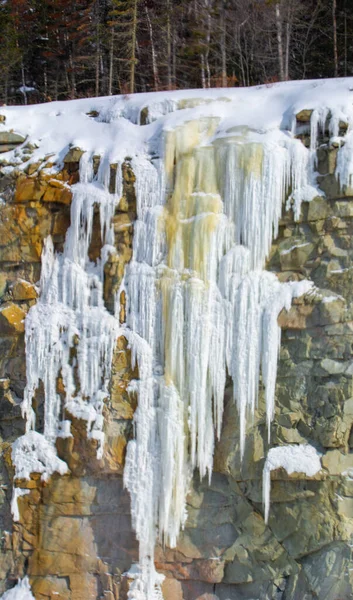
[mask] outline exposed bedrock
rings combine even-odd
[[[335,174],[337,149],[325,144],[318,150],[319,185],[326,195],[302,204],[300,220],[294,220],[293,212],[283,210],[278,236],[273,243],[266,268],[276,274],[281,282],[311,279],[318,290],[294,300],[291,309],[279,315],[282,336],[275,396],[275,412],[269,445],[266,427],[266,407],[262,388],[253,422],[248,421],[244,457],[240,458],[239,414],[233,400],[231,379],[227,384],[221,437],[216,445],[211,483],[195,474],[187,500],[188,517],[175,549],[157,545],[155,559],[157,570],[166,576],[161,589],[166,600],[349,600],[353,594],[353,201],[350,190],[340,191]],[[138,376],[138,367],[132,367],[127,338],[118,337],[113,357],[109,395],[103,408],[105,441],[102,458],[97,458],[97,441],[87,435],[87,423],[67,410],[64,418],[71,421],[71,436],[56,439],[57,454],[70,468],[66,475],[53,474],[46,482],[34,473],[29,480],[17,479],[19,520],[13,523],[11,512],[14,471],[11,459],[11,444],[26,430],[20,407],[26,382],[24,317],[37,301],[44,238],[51,234],[55,249],[61,252],[70,222],[71,185],[77,182],[82,149],[72,148],[60,172],[52,175],[50,163],[37,163],[26,173],[15,170],[1,174],[0,190],[3,201],[0,208],[0,436],[2,455],[0,478],[0,523],[3,534],[0,555],[0,593],[14,586],[17,579],[28,575],[35,600],[126,600],[130,583],[126,573],[138,558],[138,546],[131,523],[129,495],[122,483],[127,442],[133,437],[132,420],[138,399],[128,388],[131,381]],[[116,253],[109,256],[104,268],[104,300],[107,311],[114,312],[114,297],[120,289],[126,264],[131,260],[136,209],[135,174],[128,156],[122,166],[122,197],[113,217]],[[300,473],[289,475],[281,468],[271,472],[271,508],[267,525],[262,504],[262,473],[268,448],[276,445],[309,443],[321,453],[322,470],[312,478]],[[93,234],[88,254],[93,262],[99,257],[102,245],[99,211],[94,212]],[[43,427],[43,390],[38,388],[33,406],[37,417],[37,431]],[[110,184],[114,190],[117,165],[110,165]],[[125,321],[124,291],[121,295],[120,323]],[[310,118],[310,109],[297,118],[304,125]],[[63,381],[59,376],[56,383],[58,395],[63,394]],[[9,138],[5,144],[20,143]],[[97,171],[100,157],[95,157]]]

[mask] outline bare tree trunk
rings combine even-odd
[[[143,88],[139,91],[146,92],[149,88],[149,83],[146,83],[146,78],[143,72],[141,72],[140,75],[140,80],[141,88]],[[138,41],[136,41],[136,50],[137,62],[141,62],[142,57],[141,56],[141,50]]]
[[[334,61],[334,77],[338,77],[338,60],[337,39],[337,23],[336,14],[337,0],[332,0],[332,9],[333,31],[333,39]]]
[[[54,85],[54,100],[57,101],[58,99],[58,85],[59,69],[56,69]]]
[[[289,2],[286,24],[286,31],[285,50],[284,73],[284,77],[286,81],[289,79],[289,61],[290,47],[290,43],[292,27],[292,16],[291,5]]]
[[[96,97],[99,96],[99,53],[97,50],[96,56],[95,75],[95,95]]]
[[[316,5],[311,17],[310,22],[307,27],[305,37],[303,44],[302,59],[302,79],[306,78],[307,59],[307,55],[309,48],[309,40],[312,33],[313,28],[317,19],[321,6],[321,0],[317,0]]]
[[[201,53],[201,78],[202,88],[205,89],[206,87],[205,68],[205,58],[203,53]]]
[[[108,95],[112,95],[113,81],[113,76],[114,54],[114,30],[112,27],[111,32],[111,36],[109,50],[109,63],[108,84]]]
[[[346,0],[345,0],[344,9],[344,75],[346,78],[347,74],[347,15]]]
[[[208,5],[207,24],[206,46],[205,59],[205,67],[207,76],[206,81],[206,87],[210,88],[211,86],[211,78],[210,74],[209,57],[210,46],[211,28],[211,16],[210,11]]]
[[[66,93],[67,96],[70,97],[70,82],[69,78],[68,71],[69,70],[67,65],[66,64],[65,73],[65,81],[67,90]]]
[[[134,0],[133,17],[132,28],[131,51],[131,55],[130,78],[130,93],[134,93],[135,87],[135,76],[136,54],[136,47],[137,25],[137,13],[138,5],[137,7],[138,0]]]
[[[73,47],[69,47],[69,65],[71,77],[71,87],[70,85],[67,72],[66,72],[68,88],[68,94],[72,99],[76,97],[76,81],[74,67],[73,51]],[[66,33],[66,44],[70,45],[69,44],[69,42],[67,34]],[[69,90],[70,86],[71,88],[71,93]]]
[[[99,26],[97,21],[96,30],[96,45],[97,45],[96,49],[95,80],[95,97],[99,96],[100,73],[100,47],[99,30]]]
[[[77,95],[76,90],[76,80],[74,66],[74,62],[72,53],[70,51],[69,57],[69,61],[71,73],[71,96],[73,99],[76,98]]]
[[[245,86],[246,84],[244,65],[243,50],[241,24],[237,29],[237,38],[236,45],[238,50],[239,58],[239,65],[241,76],[241,78],[240,85]]]
[[[221,47],[222,69],[222,87],[227,87],[227,80],[226,57],[226,32],[225,9],[225,4],[224,0],[222,0],[221,13],[221,21],[220,25],[221,29]]]
[[[171,9],[170,0],[166,0],[167,10],[167,84],[168,90],[172,90],[172,77],[171,54]]]
[[[282,38],[282,24],[280,8],[279,3],[276,3],[275,9],[276,17],[277,39],[278,56],[279,64],[279,77],[282,82],[285,78],[284,73],[283,47]]]
[[[152,66],[154,81],[154,90],[158,92],[159,86],[159,79],[157,62],[153,34],[153,30],[151,21],[148,9],[147,3],[145,1],[145,6],[146,18],[148,26],[151,48]]]
[[[241,83],[242,87],[246,85],[245,76],[244,66],[242,50],[241,41],[241,33],[239,36],[239,63],[241,74],[241,78],[242,78]]]
[[[21,68],[22,86],[22,91],[24,99],[24,104],[27,105],[27,98],[26,87],[25,74],[23,60],[21,63]]]
[[[290,24],[288,21],[286,24],[286,37],[285,54],[284,75],[284,79],[287,81],[289,78],[289,58],[290,38]]]
[[[44,80],[44,96],[45,100],[47,100],[48,92],[48,86],[47,69],[47,64],[45,61],[44,68],[43,76]]]
[[[7,105],[8,99],[8,87],[9,73],[8,68],[6,71],[4,85],[4,104]]]
[[[176,44],[175,33],[173,29],[174,36],[173,34],[172,37],[172,89],[176,89],[177,82],[176,71],[176,66],[177,68],[176,61]]]

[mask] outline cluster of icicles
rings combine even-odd
[[[51,237],[46,238],[42,255],[42,268],[40,284],[41,295],[36,305],[32,307],[26,319],[26,371],[27,379],[23,407],[27,420],[27,431],[35,429],[35,414],[32,407],[32,401],[41,381],[44,389],[44,437],[53,443],[57,437],[70,435],[70,421],[64,419],[64,408],[68,409],[71,414],[87,420],[88,434],[98,442],[98,457],[103,455],[103,423],[102,412],[104,400],[108,393],[112,358],[119,329],[119,322],[105,308],[103,297],[103,279],[104,259],[109,253],[115,253],[112,221],[118,198],[121,194],[121,168],[118,172],[116,183],[116,193],[109,194],[110,163],[102,160],[94,182],[92,158],[83,154],[80,165],[80,182],[74,188],[71,210],[71,225],[68,229],[63,254],[55,253]],[[102,246],[101,259],[96,264],[91,262],[88,255],[91,241],[94,211],[98,204],[100,215]],[[64,400],[57,389],[57,377],[62,378],[65,395]]]
[[[50,440],[70,434],[70,422],[63,418],[63,408],[87,420],[89,435],[100,441],[99,456],[103,454],[102,406],[109,391],[110,368],[116,337],[126,335],[139,370],[139,379],[131,384],[139,396],[134,419],[134,439],[128,443],[124,482],[130,494],[133,525],[139,542],[140,559],[129,590],[129,600],[151,600],[161,598],[161,577],[154,569],[154,550],[157,540],[174,547],[186,517],[185,500],[194,469],[211,478],[215,440],[221,433],[224,394],[227,372],[233,380],[234,398],[239,411],[240,459],[244,453],[247,418],[256,410],[260,375],[264,386],[268,427],[273,417],[276,374],[280,335],[277,318],[283,308],[289,309],[293,297],[304,294],[311,285],[307,282],[281,284],[273,273],[263,270],[289,188],[296,215],[300,212],[300,201],[318,194],[311,184],[312,160],[310,151],[291,135],[278,132],[277,138],[263,142],[260,135],[249,139],[245,133],[210,142],[219,122],[214,117],[184,123],[172,131],[164,131],[160,159],[142,156],[131,159],[136,180],[137,218],[134,230],[133,259],[126,269],[123,285],[128,302],[127,321],[123,327],[105,308],[103,298],[103,266],[109,252],[115,252],[111,220],[121,195],[121,164],[118,168],[116,193],[109,193],[109,161],[102,159],[97,176],[93,176],[91,157],[83,155],[80,166],[80,184],[74,185],[70,225],[63,253],[55,255],[50,238],[46,242],[42,258],[41,297],[26,319],[27,385],[24,404],[29,429],[35,428],[32,400],[41,380],[45,389],[45,437]],[[88,260],[95,204],[99,206],[103,249],[97,265]],[[55,383],[62,376],[65,398],[60,397]],[[119,295],[115,311],[119,315]]]

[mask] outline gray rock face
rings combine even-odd
[[[228,383],[222,434],[215,451],[214,471],[210,485],[196,474],[188,498],[188,518],[176,548],[156,548],[156,566],[167,576],[163,585],[164,600],[350,600],[353,596],[353,198],[348,189],[341,193],[334,175],[335,149],[321,147],[319,158],[320,184],[327,195],[304,205],[300,221],[295,223],[291,212],[284,214],[267,266],[283,281],[311,278],[318,289],[317,293],[295,301],[289,312],[281,312],[282,341],[276,390],[276,414],[271,429],[271,446],[292,443],[311,443],[322,455],[322,471],[312,478],[279,470],[272,473],[269,525],[264,522],[262,502],[262,472],[269,445],[267,439],[265,405],[262,390],[253,423],[249,423],[244,460],[240,460],[238,415]],[[123,490],[122,475],[126,444],[131,435],[131,421],[137,400],[125,391],[133,375],[127,341],[119,337],[113,365],[111,396],[105,408],[107,448],[102,461],[95,460],[95,447],[87,437],[85,423],[73,419],[73,438],[57,441],[58,453],[71,467],[68,476],[54,476],[44,485],[35,474],[30,481],[17,484],[30,492],[19,499],[20,522],[13,524],[10,512],[13,473],[9,445],[25,430],[20,408],[25,382],[25,361],[22,319],[36,299],[35,284],[39,277],[42,240],[49,232],[60,249],[69,222],[67,206],[54,196],[46,203],[43,195],[31,197],[37,187],[14,177],[5,183],[8,200],[1,225],[6,241],[0,248],[2,316],[0,336],[0,431],[3,459],[0,470],[0,524],[4,535],[0,555],[0,593],[14,584],[17,578],[28,574],[36,600],[126,600],[129,581],[124,574],[137,558],[137,544],[131,525],[129,495]],[[128,163],[124,165],[124,195],[114,219],[119,258],[110,258],[105,269],[105,300],[111,309],[111,294],[119,288],[125,264],[130,259],[135,211],[134,175]],[[64,181],[75,181],[81,151],[73,147],[65,160]],[[40,420],[42,396],[39,389],[36,409]],[[302,111],[301,120],[307,122],[311,111]]]
[[[6,132],[1,131],[0,134],[0,153],[7,152],[14,149],[25,141],[25,137],[12,131]],[[0,122],[2,120],[0,114]]]

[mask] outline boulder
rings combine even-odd
[[[2,334],[16,335],[24,332],[25,324],[24,326],[24,321],[26,314],[18,305],[10,302],[8,302],[0,307],[0,330]]]

